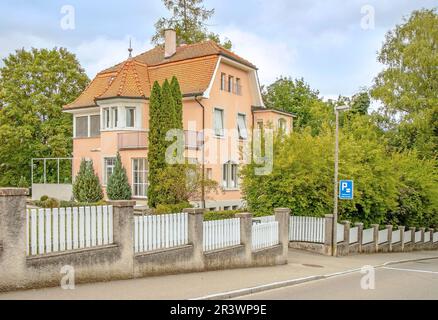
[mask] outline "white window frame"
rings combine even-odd
[[[239,180],[238,176],[239,168],[237,163],[232,161],[228,161],[222,165],[222,186],[224,190],[231,190],[231,191],[240,189],[239,188]],[[233,177],[233,173],[235,174]]]
[[[124,111],[125,117],[125,128],[136,128],[137,112],[137,108],[135,107],[126,106],[128,107],[124,107],[125,113]],[[129,111],[133,111],[133,116],[132,121],[133,125],[132,126],[128,126],[128,112],[131,112]]]
[[[114,164],[108,167],[112,167],[112,173],[114,173],[115,163],[117,161],[117,157],[115,156],[107,156],[103,158],[103,185],[106,186],[107,186],[108,182],[110,177],[107,175],[108,171],[107,168],[108,170],[107,160],[114,160]]]
[[[148,175],[149,174],[148,159],[146,158],[133,158],[131,159],[132,169],[132,193],[134,198],[141,199],[147,199],[147,195],[149,186]],[[137,195],[135,191],[135,187],[136,185],[141,186],[143,186],[145,191],[146,191],[146,195]],[[145,161],[144,165],[143,170],[135,170],[135,167],[134,162],[137,161]],[[135,180],[135,174],[137,173],[145,176],[145,180],[144,182],[136,183]]]
[[[213,127],[214,133],[216,137],[224,137],[225,133],[225,110],[221,108],[217,107],[213,109]],[[221,131],[219,135],[216,126],[216,111],[221,111],[222,115],[222,120],[221,118],[222,126]]]
[[[284,118],[279,118],[278,120],[278,124],[277,124],[279,132],[281,130],[283,130],[284,133],[288,133],[288,131],[287,120]],[[284,124],[284,128],[282,128],[282,124]]]
[[[239,135],[239,139],[242,140],[247,140],[249,136],[247,122],[247,117],[245,113],[238,113],[237,118],[237,127]],[[240,122],[239,123],[240,117],[244,117],[243,118],[244,131],[242,135],[242,132]]]
[[[221,91],[226,91],[227,89],[227,74],[225,73],[221,73]]]
[[[100,136],[101,128],[101,114],[99,113],[94,113],[90,114],[78,114],[73,117],[73,136],[76,140],[77,139],[96,138]],[[77,127],[76,129],[77,123],[77,119],[80,118],[84,118],[86,117],[87,119],[87,134],[84,136],[80,136],[80,138],[77,134]],[[92,136],[91,133],[91,117],[93,117],[94,116],[98,116],[100,117],[100,121],[99,125],[100,125],[99,131],[99,135]]]

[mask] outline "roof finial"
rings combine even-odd
[[[132,51],[133,53],[132,45],[132,40],[130,37],[129,44],[129,48],[128,50],[129,54],[129,58],[132,58]]]

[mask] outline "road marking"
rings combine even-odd
[[[388,267],[383,267],[383,269],[399,271],[412,272],[421,273],[438,274],[438,272],[432,271],[423,270],[411,269],[396,268]]]

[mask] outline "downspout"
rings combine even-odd
[[[195,97],[195,101],[199,104],[202,109],[202,132],[203,136],[202,147],[202,171],[201,192],[201,205],[202,209],[206,209],[205,194],[205,183],[204,185],[205,179],[205,107],[198,99],[198,97],[203,97],[199,95],[198,95],[196,96]]]

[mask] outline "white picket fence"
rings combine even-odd
[[[422,232],[421,231],[417,231],[415,234],[415,243],[417,243],[421,241],[422,235],[421,236]]]
[[[253,219],[253,220],[257,222],[264,223],[275,222],[276,220],[275,216],[273,215],[269,216],[257,217]]]
[[[392,244],[399,243],[401,240],[401,231],[399,230],[397,230],[392,232]]]
[[[94,247],[113,244],[113,210],[112,206],[94,206],[92,207],[41,209],[33,209],[27,210],[27,255],[31,256],[40,255]]]
[[[254,224],[252,228],[252,246],[253,252],[264,248],[268,248],[279,244],[279,222],[275,221],[268,222],[259,224]]]
[[[362,244],[366,244],[370,243],[374,241],[374,229],[373,228],[364,230],[363,229]]]
[[[339,224],[338,222],[337,227],[337,243],[343,242],[344,240],[344,234],[345,226],[343,224]]]
[[[289,241],[295,241],[317,243],[325,243],[325,218],[306,217],[296,216],[290,216]]]
[[[380,230],[378,234],[378,244],[380,244],[388,242],[389,232],[388,234],[388,229],[383,229],[385,230]]]
[[[412,232],[410,231],[405,231],[404,234],[404,243],[408,243],[412,241]]]
[[[435,232],[433,235],[433,240],[434,244],[436,242],[438,242],[438,232]]]
[[[236,218],[235,219],[231,219],[212,221],[205,221],[203,224],[203,245],[204,251],[211,251],[233,246],[239,245],[241,243],[240,230],[240,219]]]
[[[188,213],[178,213],[176,214],[137,216],[134,217],[134,249],[135,253],[146,252],[172,248],[188,244]]]
[[[358,243],[359,239],[359,228],[357,227],[355,227],[350,229],[350,239],[349,243],[351,244]]]
[[[431,232],[429,231],[427,232],[425,232],[424,235],[424,242],[430,242],[431,240]]]

